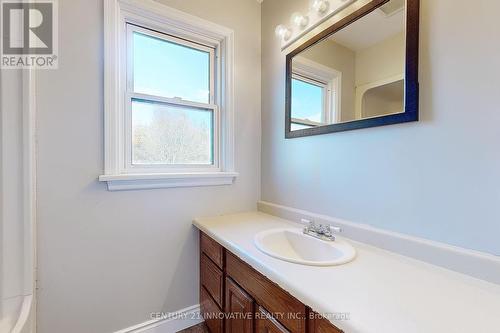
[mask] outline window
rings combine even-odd
[[[126,148],[131,155],[127,160],[131,169],[157,168],[198,166],[199,167],[217,167],[215,133],[217,133],[217,106],[213,104],[215,92],[215,79],[214,75],[215,61],[215,49],[191,42],[128,24],[127,41],[127,105],[130,115],[131,124],[126,127],[132,131],[129,135],[131,142]]]
[[[328,83],[321,82],[296,74],[292,75],[292,118],[291,122],[293,131],[294,130],[313,127],[328,123],[329,113],[327,109],[328,102],[326,101],[328,94]]]
[[[315,127],[333,123],[340,121],[341,83],[341,72],[302,57],[297,57],[293,59],[292,79],[291,120],[291,131]]]
[[[237,175],[234,171],[232,108],[232,31],[157,3],[132,3],[121,0],[106,0],[105,27],[106,62],[105,67],[105,124],[105,173],[99,180],[107,182],[110,190],[231,184]]]

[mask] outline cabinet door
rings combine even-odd
[[[269,313],[259,306],[259,308],[256,312],[256,318],[255,322],[256,328],[256,333],[290,333],[288,330],[272,317]]]
[[[342,333],[344,332],[337,328],[326,319],[314,312],[311,312],[309,316],[309,322],[308,320],[309,329],[309,333]]]
[[[225,326],[225,333],[253,333],[254,306],[254,302],[252,298],[229,278],[226,278],[226,284],[225,295],[226,299],[225,304],[225,311],[226,315]]]

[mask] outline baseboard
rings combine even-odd
[[[137,325],[132,326],[115,332],[116,333],[140,333],[138,332],[147,333],[174,333],[196,325],[202,322],[200,314],[200,305],[195,305],[170,314],[169,312],[168,316],[162,317],[164,318],[150,320]]]
[[[345,237],[381,248],[439,266],[500,285],[500,257],[490,254],[458,247],[377,228],[368,225],[351,222],[341,219],[262,201],[257,204],[259,211],[272,215],[297,222],[304,218],[313,220],[318,223],[323,223],[341,226]]]

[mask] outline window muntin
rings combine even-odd
[[[212,170],[219,170],[218,106],[214,104],[215,96],[215,49],[196,43],[133,25],[127,23],[127,72],[126,113],[125,168],[131,172],[151,172],[180,171],[188,168],[193,171]],[[147,134],[148,130],[155,131],[157,135]]]

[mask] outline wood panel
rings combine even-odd
[[[256,328],[255,333],[289,333],[289,331],[268,313],[266,310],[259,306],[258,312],[257,310],[256,315],[255,324]]]
[[[200,248],[202,252],[206,254],[208,258],[209,258],[221,269],[223,269],[223,247],[215,241],[200,231]]]
[[[223,333],[223,314],[217,305],[210,296],[204,287],[200,287],[200,309],[201,313],[210,332],[211,333]]]
[[[225,307],[226,318],[225,323],[225,333],[253,333],[254,307],[254,301],[247,293],[234,283],[230,278],[226,278],[226,285],[225,294],[226,298]]]
[[[343,331],[337,328],[329,321],[317,313],[311,311],[310,315],[309,316],[308,324],[309,328],[308,333],[343,333]]]
[[[223,306],[223,278],[223,273],[203,252],[200,257],[200,279],[201,283],[219,306],[221,309]]]
[[[262,306],[266,309],[282,324],[293,333],[302,333],[306,332],[306,306],[261,274],[245,263],[228,251],[226,253],[226,273],[234,280]]]

